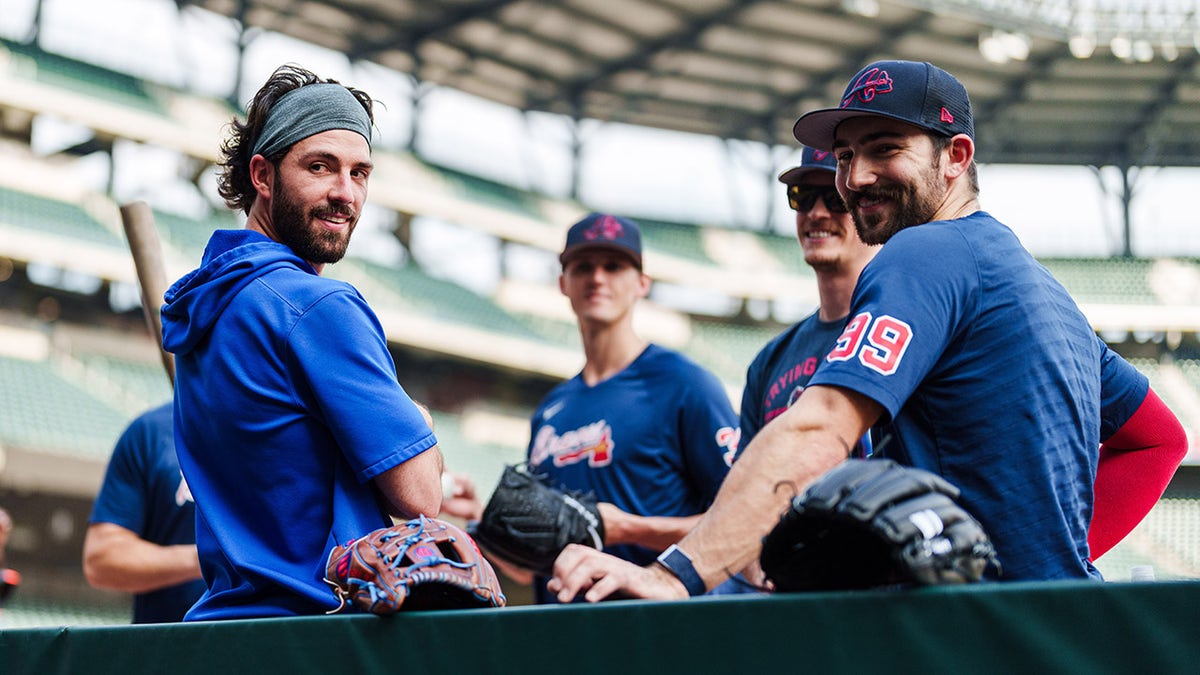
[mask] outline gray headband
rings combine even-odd
[[[269,158],[293,145],[299,141],[321,132],[338,129],[354,131],[362,135],[370,145],[371,135],[371,123],[366,110],[357,98],[342,84],[321,83],[298,87],[282,96],[268,112],[266,122],[252,152]]]

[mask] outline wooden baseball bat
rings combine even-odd
[[[120,210],[124,228],[140,285],[144,315],[153,338],[156,340],[165,370],[173,386],[175,377],[174,356],[162,348],[162,327],[160,310],[167,284],[162,248],[155,225],[153,214],[148,204],[142,200],[121,205]]]

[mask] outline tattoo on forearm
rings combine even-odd
[[[782,492],[786,492],[790,493],[789,500],[799,494],[799,490],[798,486],[794,481],[788,480],[784,480],[776,483],[773,489],[773,494],[778,494]]]

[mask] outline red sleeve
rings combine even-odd
[[[1118,543],[1141,522],[1161,497],[1188,449],[1188,439],[1180,423],[1151,388],[1141,405],[1125,424],[1101,446],[1094,488],[1094,510],[1088,537],[1091,560],[1096,560]]]

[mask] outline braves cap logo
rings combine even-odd
[[[814,161],[822,161],[831,154],[829,151],[819,150],[815,150],[813,154]]]
[[[606,215],[595,222],[584,232],[584,239],[588,241],[593,241],[597,239],[615,240],[624,235],[624,229],[620,223],[614,218]]]
[[[877,68],[871,68],[863,73],[844,95],[839,107],[844,108],[849,107],[856,98],[865,103],[872,102],[876,95],[890,93],[893,89],[893,81],[887,71]]]

